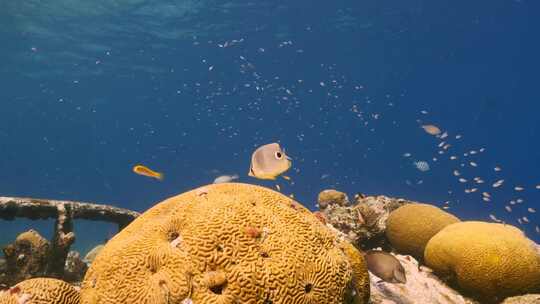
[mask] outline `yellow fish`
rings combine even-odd
[[[280,147],[278,143],[271,143],[258,147],[253,153],[251,159],[251,163],[248,175],[260,179],[275,180],[276,177],[287,171],[291,166],[291,158],[286,155],[284,150]]]
[[[139,175],[141,175],[158,179],[159,180],[163,180],[164,176],[162,173],[154,171],[143,165],[140,165],[140,164],[133,167],[133,172]]]

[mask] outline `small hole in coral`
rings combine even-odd
[[[255,202],[251,202],[252,207],[253,206],[256,206],[256,203]]]
[[[222,294],[226,284],[221,284],[219,285],[218,285],[210,287],[210,290],[215,294]]]
[[[264,304],[273,304],[272,300],[271,300],[267,298],[266,298],[263,303]]]
[[[309,283],[305,285],[304,289],[305,293],[307,293],[311,292],[311,291],[313,287],[314,286],[310,283]]]
[[[260,256],[264,258],[269,258],[269,254],[266,252],[262,252],[261,251]]]
[[[178,238],[179,237],[179,233],[177,232],[170,232],[168,236],[168,239],[170,242]]]
[[[222,245],[220,244],[219,243],[216,247],[216,250],[219,252],[223,252],[224,249]]]

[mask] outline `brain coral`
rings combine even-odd
[[[34,278],[21,282],[7,290],[0,292],[0,304],[78,304],[80,299],[79,297],[79,293],[73,286],[61,280],[49,278]]]
[[[81,304],[112,303],[195,303],[200,304],[221,303],[272,304],[285,303],[361,303],[370,289],[356,283],[367,279],[367,271],[358,274],[358,261],[349,260],[351,253],[344,250],[343,245],[310,211],[288,197],[266,188],[246,184],[226,183],[204,186],[166,200],[148,210],[108,242],[93,262],[84,279],[81,294]]]
[[[453,224],[443,229],[430,240],[425,250],[425,260],[428,266],[432,267],[436,272],[453,277],[459,286],[465,290],[486,300],[500,300],[505,297],[519,294],[536,292],[540,292],[540,256],[536,250],[532,241],[526,238],[520,230],[510,225],[470,221]]]
[[[402,206],[390,213],[386,223],[387,227],[386,231],[386,235],[391,244],[399,253],[412,255],[418,259],[422,259],[425,247],[430,238],[447,225],[459,222],[458,218],[446,212],[435,206],[427,204],[414,203]]]

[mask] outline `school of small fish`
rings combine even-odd
[[[395,155],[403,157],[405,169],[415,173],[415,178],[408,177],[404,183],[412,187],[429,184],[428,174],[423,174],[428,171],[434,172],[447,166],[446,171],[452,182],[448,184],[448,196],[440,200],[448,200],[442,205],[445,209],[454,208],[465,202],[472,204],[479,202],[491,219],[510,223],[515,220],[521,225],[533,222],[528,228],[538,232],[536,221],[538,214],[535,209],[534,202],[528,195],[533,191],[540,190],[540,183],[531,185],[523,181],[515,181],[508,175],[511,170],[502,162],[492,162],[485,156],[491,151],[479,145],[467,145],[467,134],[458,133],[439,125],[428,109],[422,109],[411,132],[429,140],[433,149],[426,155],[417,155],[413,146],[409,146]],[[232,40],[207,43],[223,51],[231,51],[231,59],[239,73],[246,77],[245,82],[236,84],[229,91],[217,86],[218,81],[185,83],[178,88],[178,94],[192,94],[205,85],[215,89],[200,99],[212,101],[219,96],[236,93],[240,90],[251,90],[256,96],[245,108],[251,111],[259,109],[264,105],[273,103],[274,107],[280,108],[285,114],[293,113],[299,106],[303,97],[299,92],[307,92],[312,95],[318,94],[331,101],[343,101],[339,94],[348,88],[354,93],[362,94],[365,90],[363,85],[338,73],[336,64],[320,64],[319,68],[328,72],[329,78],[310,80],[298,78],[287,82],[282,75],[265,76],[253,61],[255,56],[270,54],[271,46],[258,47],[254,53],[244,52],[233,53],[235,49],[242,50],[245,40],[241,38]],[[291,159],[277,142],[257,147],[252,153],[247,175],[253,178],[265,180],[275,180],[280,176],[288,180],[284,175],[291,167]],[[388,120],[384,110],[369,108],[375,105],[376,101],[373,97],[361,95],[345,107],[359,121],[359,125],[374,134],[380,124]],[[332,139],[332,136],[343,137],[345,132],[335,134],[317,127],[319,121],[305,121],[306,128],[298,131],[296,138],[299,143],[306,143],[315,138],[309,138],[309,131],[316,130],[317,136]],[[217,77],[224,67],[204,57],[201,71]],[[161,180],[164,174],[141,165],[132,171],[137,174]],[[217,130],[220,136],[231,138],[241,136],[241,129],[234,127],[227,128],[221,125]],[[365,147],[364,151],[358,151],[358,162],[350,166],[359,167],[377,151],[371,147]],[[275,48],[282,50],[289,50],[295,54],[300,54],[304,51],[291,41],[282,41]],[[334,173],[319,172],[315,175],[322,181],[339,186]],[[223,175],[213,174],[214,183],[230,182],[240,178],[236,175]],[[210,113],[215,110],[216,103],[208,102],[199,110]],[[299,173],[296,162],[306,165],[307,161],[302,154],[297,156],[294,172]],[[323,117],[320,122],[325,125],[332,122],[335,112]],[[382,103],[389,108],[394,107],[395,100],[390,96],[385,96],[389,99]],[[338,102],[329,102],[329,109],[337,109],[342,105]],[[403,126],[400,121],[392,120],[391,123],[399,129]],[[359,148],[362,138],[358,136],[352,140]],[[258,132],[255,142],[259,143],[265,140]],[[202,46],[205,42],[195,39],[194,44]],[[343,163],[343,155],[338,152],[336,156]],[[320,160],[316,159],[312,164],[321,165]],[[354,186],[356,181],[351,179],[350,184]],[[262,119],[255,117],[248,117],[253,120]],[[281,185],[276,185],[277,190],[281,190]],[[272,96],[267,101],[264,96]],[[422,174],[422,179],[417,178]]]

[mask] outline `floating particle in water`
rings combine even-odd
[[[522,191],[525,189],[523,187],[519,186],[515,186],[514,189],[516,191]]]
[[[479,152],[481,152],[481,153],[485,151],[485,148],[481,148],[480,147]]]
[[[466,183],[468,181],[464,178],[459,178],[458,181],[462,183]]]
[[[424,110],[421,110],[420,113],[425,115],[428,114],[428,111]]]
[[[478,166],[477,163],[473,162],[468,163],[473,167],[477,167]]]
[[[518,203],[522,203],[525,201],[523,199],[519,198],[515,201]]]
[[[433,157],[432,160],[434,162],[436,162],[438,159],[435,157]]]
[[[504,181],[502,178],[501,180],[499,180],[492,184],[493,189],[494,188],[497,188],[503,185]]]
[[[505,208],[508,212],[512,212],[512,210],[510,206],[506,205]]]
[[[455,136],[455,139],[461,139],[462,137],[462,135],[459,135],[459,134]]]
[[[530,207],[526,210],[530,213],[536,213],[536,210],[534,208]]]
[[[497,166],[495,168],[494,166],[494,171],[498,172],[502,170],[501,167]]]
[[[403,157],[409,157],[413,154],[409,153],[405,153],[404,152]]]
[[[430,168],[429,164],[425,161],[417,161],[412,164],[418,169],[418,170],[424,172],[430,170]]]
[[[431,135],[438,135],[442,132],[441,131],[437,126],[433,125],[422,125],[421,127],[423,128],[425,132]]]
[[[540,227],[538,226],[537,227],[536,225],[535,230],[539,235],[540,233]]]
[[[461,175],[459,171],[458,170],[454,170],[453,173],[454,176],[460,176]]]

